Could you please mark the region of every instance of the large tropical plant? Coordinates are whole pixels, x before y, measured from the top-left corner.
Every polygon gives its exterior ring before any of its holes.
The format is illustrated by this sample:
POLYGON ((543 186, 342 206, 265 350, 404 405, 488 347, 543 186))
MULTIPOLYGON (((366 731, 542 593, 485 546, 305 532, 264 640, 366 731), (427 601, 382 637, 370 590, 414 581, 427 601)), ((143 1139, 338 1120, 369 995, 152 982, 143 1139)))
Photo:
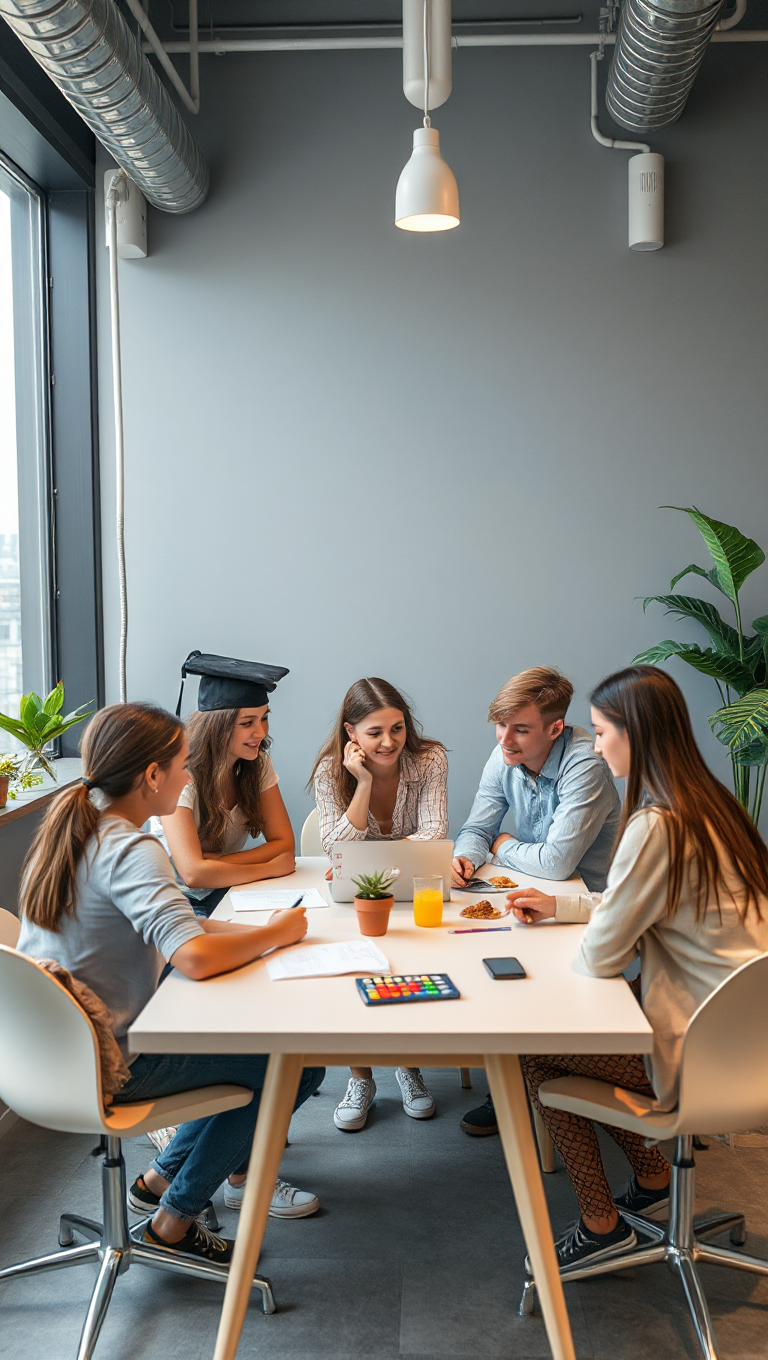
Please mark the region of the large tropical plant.
POLYGON ((708 719, 716 737, 730 750, 735 794, 756 825, 759 817, 768 763, 768 614, 753 620, 751 635, 743 631, 740 591, 747 578, 766 560, 764 550, 734 527, 707 516, 694 507, 663 506, 688 514, 702 535, 713 564, 708 570, 692 563, 671 579, 670 593, 684 576, 692 574, 702 577, 729 599, 735 614, 735 627, 724 619, 714 604, 701 598, 675 593, 647 596, 643 601, 644 612, 650 603, 661 603, 670 615, 690 619, 701 625, 709 636, 710 646, 665 640, 635 657, 635 662, 656 664, 675 655, 716 682, 722 704, 708 719))

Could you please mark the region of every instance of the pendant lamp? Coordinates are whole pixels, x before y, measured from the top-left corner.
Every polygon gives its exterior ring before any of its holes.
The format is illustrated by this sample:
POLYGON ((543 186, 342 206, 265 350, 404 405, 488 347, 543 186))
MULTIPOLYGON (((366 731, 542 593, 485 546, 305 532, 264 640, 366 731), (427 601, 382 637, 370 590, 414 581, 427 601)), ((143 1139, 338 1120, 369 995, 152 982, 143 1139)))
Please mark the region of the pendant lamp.
MULTIPOLYGON (((439 132, 431 126, 429 115, 430 97, 430 48, 429 11, 431 0, 423 0, 422 32, 423 46, 423 99, 424 115, 423 126, 414 130, 412 155, 402 172, 396 189, 395 222, 399 229, 418 232, 432 232, 452 229, 460 224, 459 194, 455 176, 440 154, 439 132)), ((447 0, 448 16, 448 57, 450 61, 450 0, 447 0)), ((408 31, 404 21, 404 53, 407 53, 408 31)), ((448 96, 443 92, 440 103, 448 96)), ((413 8, 414 0, 410 0, 409 8, 413 8)), ((446 8, 446 0, 440 8, 446 8)), ((450 82, 446 88, 450 94, 450 82)))

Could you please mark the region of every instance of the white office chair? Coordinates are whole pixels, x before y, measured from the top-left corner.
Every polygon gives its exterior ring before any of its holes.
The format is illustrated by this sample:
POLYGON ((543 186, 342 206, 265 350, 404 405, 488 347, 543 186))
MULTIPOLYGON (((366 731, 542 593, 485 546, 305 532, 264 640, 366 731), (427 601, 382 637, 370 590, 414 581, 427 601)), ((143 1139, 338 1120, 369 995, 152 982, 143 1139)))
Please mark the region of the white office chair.
MULTIPOLYGON (((712 1322, 695 1266, 697 1261, 768 1275, 768 1261, 709 1243, 709 1239, 729 1230, 732 1243, 743 1244, 747 1236, 742 1213, 712 1215, 693 1223, 694 1187, 693 1135, 756 1127, 768 1120, 768 953, 741 966, 713 992, 690 1019, 683 1046, 678 1107, 670 1113, 653 1112, 653 1099, 591 1078, 572 1076, 547 1081, 538 1089, 541 1103, 619 1128, 628 1129, 654 1141, 677 1138, 671 1174, 669 1223, 666 1228, 648 1219, 625 1213, 624 1217, 650 1242, 616 1258, 561 1269, 564 1283, 665 1260, 679 1275, 703 1356, 708 1360, 717 1360, 712 1322)), ((527 1282, 520 1308, 522 1315, 533 1311, 535 1285, 527 1282)))
POLYGON ((325 854, 320 836, 318 812, 316 806, 308 815, 302 827, 300 842, 300 852, 302 856, 319 856, 325 854))
POLYGON ((20 932, 21 924, 18 918, 13 914, 5 909, 0 908, 0 944, 8 947, 12 949, 16 946, 20 932))
MULTIPOLYGON (((130 1230, 127 1215, 127 1183, 120 1139, 247 1105, 252 1099, 252 1091, 235 1085, 208 1086, 166 1097, 104 1107, 101 1098, 99 1046, 90 1020, 68 991, 32 959, 0 945, 0 1098, 24 1120, 62 1132, 95 1134, 106 1141, 106 1154, 102 1166, 103 1224, 71 1213, 60 1216, 59 1250, 0 1270, 0 1281, 91 1261, 101 1263, 80 1339, 76 1360, 91 1360, 117 1277, 135 1264, 222 1283, 227 1281, 228 1268, 141 1241, 145 1218, 130 1230), (75 1234, 86 1240, 75 1246, 75 1234)), ((276 1311, 270 1280, 257 1275, 252 1284, 260 1293, 264 1313, 276 1311)))

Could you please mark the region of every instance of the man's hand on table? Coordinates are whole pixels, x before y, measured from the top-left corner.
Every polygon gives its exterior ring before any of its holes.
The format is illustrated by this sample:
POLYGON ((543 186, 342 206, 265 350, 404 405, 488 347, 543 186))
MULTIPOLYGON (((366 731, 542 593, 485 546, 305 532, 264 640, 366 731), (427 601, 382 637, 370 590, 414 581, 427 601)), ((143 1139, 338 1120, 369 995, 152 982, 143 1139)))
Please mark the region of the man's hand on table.
POLYGON ((453 859, 451 869, 451 881, 453 887, 462 888, 467 886, 474 875, 475 869, 471 861, 466 856, 460 856, 453 859))
POLYGON ((556 914, 556 897, 545 894, 534 888, 517 889, 507 894, 507 909, 512 911, 516 918, 523 923, 530 924, 549 918, 554 918, 556 914))

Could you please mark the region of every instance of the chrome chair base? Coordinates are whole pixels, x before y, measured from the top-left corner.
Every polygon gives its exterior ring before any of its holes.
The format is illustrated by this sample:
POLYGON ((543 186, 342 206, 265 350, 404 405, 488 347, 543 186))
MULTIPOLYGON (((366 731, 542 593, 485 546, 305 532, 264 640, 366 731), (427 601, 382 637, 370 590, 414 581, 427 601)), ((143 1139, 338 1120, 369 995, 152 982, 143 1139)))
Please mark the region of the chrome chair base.
MULTIPOLYGON (((143 1219, 131 1229, 128 1224, 126 1172, 119 1139, 109 1137, 102 1169, 103 1224, 76 1214, 63 1214, 60 1219, 59 1242, 62 1249, 0 1270, 0 1282, 93 1261, 101 1264, 84 1323, 77 1353, 77 1360, 91 1360, 106 1315, 117 1278, 134 1264, 225 1284, 228 1277, 228 1268, 142 1241, 141 1237, 147 1218, 143 1219), (86 1239, 84 1244, 75 1245, 75 1234, 86 1239)), ((260 1292, 262 1312, 274 1314, 276 1306, 270 1280, 264 1276, 254 1276, 253 1288, 260 1292)))
MULTIPOLYGON (((703 1360, 718 1360, 712 1321, 696 1268, 696 1262, 724 1266, 768 1276, 768 1260, 747 1255, 740 1251, 708 1244, 708 1239, 729 1230, 731 1243, 742 1246, 747 1237, 743 1214, 713 1214, 694 1223, 693 1213, 695 1168, 692 1153, 692 1139, 688 1136, 678 1137, 671 1174, 669 1223, 665 1228, 649 1219, 627 1213, 622 1214, 637 1232, 651 1241, 625 1254, 596 1262, 562 1268, 560 1274, 564 1283, 627 1270, 637 1266, 666 1262, 680 1280, 694 1327, 703 1360)), ((526 1282, 519 1308, 520 1316, 531 1316, 535 1306, 535 1282, 531 1279, 526 1282)))

